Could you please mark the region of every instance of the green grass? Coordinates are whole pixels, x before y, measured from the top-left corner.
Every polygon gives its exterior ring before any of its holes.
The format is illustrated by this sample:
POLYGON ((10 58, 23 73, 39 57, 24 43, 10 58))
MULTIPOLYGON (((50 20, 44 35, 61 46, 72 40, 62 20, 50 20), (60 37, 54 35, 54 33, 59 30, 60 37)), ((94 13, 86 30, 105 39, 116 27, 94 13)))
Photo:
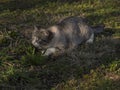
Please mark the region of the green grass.
POLYGON ((119 8, 120 0, 80 0, 77 2, 70 0, 66 1, 60 0, 29 0, 14 0, 0 0, 0 90, 14 90, 18 89, 25 90, 120 90, 120 18, 120 6, 119 8), (70 16, 79 16, 86 17, 88 24, 92 26, 103 23, 105 24, 105 29, 103 33, 99 35, 96 35, 95 41, 93 44, 89 45, 84 44, 75 49, 71 52, 56 59, 51 59, 41 56, 41 52, 36 50, 31 44, 31 33, 32 29, 35 24, 45 28, 56 23, 58 21, 63 18, 67 17, 70 16))

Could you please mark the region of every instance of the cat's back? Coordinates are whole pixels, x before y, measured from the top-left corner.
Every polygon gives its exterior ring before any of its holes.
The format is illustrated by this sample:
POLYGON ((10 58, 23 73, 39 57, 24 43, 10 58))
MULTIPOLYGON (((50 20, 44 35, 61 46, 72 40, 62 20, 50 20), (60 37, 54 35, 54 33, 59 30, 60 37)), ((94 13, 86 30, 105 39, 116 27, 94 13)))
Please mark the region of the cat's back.
POLYGON ((59 27, 61 27, 61 31, 65 34, 63 35, 66 35, 67 38, 68 36, 69 40, 70 38, 72 42, 79 43, 84 40, 87 40, 93 32, 91 28, 90 28, 88 24, 87 26, 85 19, 81 17, 69 17, 64 19, 59 23, 59 27))
POLYGON ((77 17, 74 16, 70 17, 63 19, 58 22, 59 25, 64 25, 69 24, 72 23, 70 24, 76 23, 80 23, 81 21, 81 23, 85 21, 82 17, 77 17))
POLYGON ((70 36, 72 33, 72 36, 75 32, 75 34, 80 33, 80 29, 78 23, 83 24, 84 23, 83 18, 79 17, 71 16, 73 17, 69 17, 64 19, 60 21, 57 25, 59 28, 59 30, 65 34, 70 36))

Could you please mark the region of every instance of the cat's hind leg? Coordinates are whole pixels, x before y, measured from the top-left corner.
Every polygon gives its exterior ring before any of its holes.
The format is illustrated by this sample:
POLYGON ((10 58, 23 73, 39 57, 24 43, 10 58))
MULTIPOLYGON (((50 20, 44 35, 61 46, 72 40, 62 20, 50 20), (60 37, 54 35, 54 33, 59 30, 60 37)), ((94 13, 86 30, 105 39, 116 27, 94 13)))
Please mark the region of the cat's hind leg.
POLYGON ((86 42, 87 43, 93 43, 94 39, 94 32, 86 42))

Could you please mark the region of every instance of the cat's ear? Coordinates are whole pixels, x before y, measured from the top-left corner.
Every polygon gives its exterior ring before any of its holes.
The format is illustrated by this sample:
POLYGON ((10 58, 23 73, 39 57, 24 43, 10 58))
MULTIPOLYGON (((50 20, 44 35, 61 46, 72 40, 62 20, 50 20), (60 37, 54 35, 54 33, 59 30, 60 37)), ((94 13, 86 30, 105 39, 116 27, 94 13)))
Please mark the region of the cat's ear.
POLYGON ((49 36, 49 32, 47 30, 43 29, 42 28, 42 32, 45 36, 49 36))
POLYGON ((32 32, 32 37, 36 36, 36 34, 38 30, 37 26, 34 25, 34 28, 32 32))
POLYGON ((34 25, 34 31, 37 31, 38 29, 36 25, 34 25))

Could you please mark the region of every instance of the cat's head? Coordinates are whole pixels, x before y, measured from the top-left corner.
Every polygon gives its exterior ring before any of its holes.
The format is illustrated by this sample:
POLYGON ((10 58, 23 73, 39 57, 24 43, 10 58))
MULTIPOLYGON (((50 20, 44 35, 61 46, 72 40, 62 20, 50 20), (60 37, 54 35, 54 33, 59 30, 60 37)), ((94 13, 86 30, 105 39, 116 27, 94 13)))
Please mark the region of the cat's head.
POLYGON ((32 43, 36 48, 41 49, 46 49, 46 48, 52 39, 53 37, 52 31, 51 33, 49 30, 44 29, 40 29, 35 26, 34 25, 34 30, 32 34, 32 43))

